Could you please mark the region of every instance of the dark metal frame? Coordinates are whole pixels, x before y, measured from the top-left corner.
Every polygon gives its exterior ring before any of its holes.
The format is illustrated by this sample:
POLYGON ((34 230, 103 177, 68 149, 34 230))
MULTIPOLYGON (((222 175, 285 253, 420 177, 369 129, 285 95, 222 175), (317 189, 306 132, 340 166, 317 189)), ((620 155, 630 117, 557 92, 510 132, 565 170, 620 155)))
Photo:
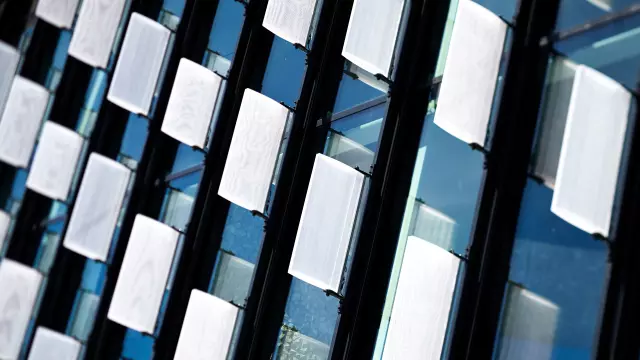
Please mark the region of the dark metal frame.
POLYGON ((550 50, 548 46, 540 46, 541 39, 550 36, 553 30, 559 7, 559 0, 521 0, 513 31, 511 55, 506 72, 504 88, 490 151, 487 156, 484 182, 474 226, 466 270, 463 279, 458 311, 454 324, 449 356, 454 359, 465 359, 492 358, 495 338, 498 330, 502 303, 508 277, 517 223, 527 175, 550 50))

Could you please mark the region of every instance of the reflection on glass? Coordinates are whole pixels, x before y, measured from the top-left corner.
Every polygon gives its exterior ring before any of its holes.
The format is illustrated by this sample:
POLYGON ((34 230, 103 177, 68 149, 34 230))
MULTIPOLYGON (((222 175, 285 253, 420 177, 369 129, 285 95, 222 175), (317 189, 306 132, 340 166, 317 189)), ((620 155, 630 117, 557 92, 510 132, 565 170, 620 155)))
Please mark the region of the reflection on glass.
POLYGON ((230 60, 233 59, 244 20, 245 8, 244 3, 234 0, 220 0, 217 7, 216 14, 210 34, 208 48, 214 52, 230 60))
MULTIPOLYGON (((555 43, 556 49, 577 63, 583 64, 593 68, 612 78, 631 89, 635 89, 637 84, 637 77, 640 70, 640 21, 640 13, 619 21, 615 21, 601 27, 595 27, 577 35, 555 43)), ((621 9, 637 1, 628 0, 614 1, 615 9, 621 9)), ((578 2, 579 0, 566 0, 562 2, 563 6, 578 2)), ((585 0, 580 0, 583 5, 597 9, 585 0)))
POLYGON ((638 2, 635 0, 564 0, 560 2, 560 8, 556 25, 556 31, 562 31, 571 29, 581 25, 615 13, 621 11, 630 6, 638 2))
POLYGON ((254 264, 239 258, 229 253, 222 251, 220 257, 214 277, 212 293, 218 297, 241 307, 245 305, 251 285, 253 274, 254 264))
POLYGON ((177 229, 185 230, 190 220, 190 218, 194 201, 194 197, 185 193, 168 188, 165 201, 165 208, 161 217, 161 221, 166 224, 177 229))
MULTIPOLYGON (((293 278, 285 312, 284 320, 276 349, 276 359, 291 359, 280 353, 283 349, 285 354, 306 354, 307 346, 322 350, 323 344, 328 349, 331 342, 338 315, 339 299, 328 296, 321 290, 300 280, 293 278)), ((321 352, 314 352, 312 359, 328 359, 328 351, 323 357, 321 352)), ((300 357, 292 357, 297 360, 300 357)))
POLYGON ((98 295, 91 293, 80 291, 76 301, 74 314, 72 315, 72 319, 70 323, 70 328, 68 331, 69 335, 83 342, 87 341, 92 330, 95 317, 99 304, 100 299, 98 295))
POLYGON ((373 87, 360 79, 354 74, 343 73, 333 111, 335 113, 341 112, 366 102, 381 97, 387 93, 377 88, 373 87))
POLYGON ((541 113, 541 124, 532 163, 535 175, 543 180, 545 184, 552 189, 554 188, 563 137, 577 65, 569 60, 554 56, 544 92, 544 100, 541 113))
POLYGON ((410 233, 415 236, 435 244, 445 249, 451 249, 456 225, 455 220, 435 209, 430 207, 416 199, 413 222, 410 233))
POLYGON ((36 260, 36 268, 44 274, 48 274, 55 259, 60 240, 60 235, 57 233, 47 232, 43 234, 40 247, 38 256, 36 260))
POLYGON ((593 239, 590 235, 567 223, 552 213, 550 208, 553 192, 545 186, 529 180, 525 189, 511 262, 509 280, 556 305, 559 313, 556 324, 556 329, 551 346, 551 359, 590 359, 594 350, 598 320, 602 299, 604 295, 608 250, 604 242, 593 239))
POLYGON ((328 143, 326 152, 328 156, 352 167, 357 168, 363 171, 369 171, 372 169, 374 158, 374 152, 345 136, 331 132, 329 135, 328 143))
POLYGON ((278 341, 278 347, 276 351, 277 355, 275 359, 288 360, 302 359, 307 360, 318 360, 327 359, 330 353, 330 349, 328 345, 318 341, 297 331, 296 327, 289 327, 283 324, 278 341))
POLYGON ((500 331, 500 341, 497 359, 504 360, 512 359, 529 360, 547 360, 551 358, 557 323, 560 313, 559 307, 552 302, 516 284, 510 283, 507 289, 507 297, 502 327, 500 331))
MULTIPOLYGON (((447 250, 452 250, 458 254, 466 254, 484 172, 484 155, 480 152, 474 151, 467 145, 433 124, 433 104, 431 103, 423 128, 415 164, 394 261, 374 355, 374 360, 382 357, 387 329, 388 328, 408 237, 412 235, 422 238, 447 250)), ((445 349, 447 344, 445 339, 445 349)))
POLYGON ((274 37, 274 39, 263 80, 261 93, 279 102, 282 102, 290 107, 295 107, 301 89, 306 67, 306 53, 288 42, 278 37, 274 37))

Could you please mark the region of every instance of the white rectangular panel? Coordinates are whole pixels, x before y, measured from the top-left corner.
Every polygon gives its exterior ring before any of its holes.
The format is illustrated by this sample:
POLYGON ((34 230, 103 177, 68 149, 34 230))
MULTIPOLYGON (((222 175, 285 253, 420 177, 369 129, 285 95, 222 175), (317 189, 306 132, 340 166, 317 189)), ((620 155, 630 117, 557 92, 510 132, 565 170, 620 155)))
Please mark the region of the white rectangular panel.
POLYGON ((1 41, 0 42, 0 114, 2 114, 8 96, 11 88, 20 58, 20 55, 15 48, 1 41))
POLYGON ((543 107, 541 129, 537 142, 535 156, 533 163, 533 170, 535 175, 544 181, 546 186, 553 189, 555 185, 556 176, 564 132, 577 65, 568 60, 559 57, 554 60, 549 80, 546 85, 545 94, 545 101, 543 107))
POLYGON ((289 112, 287 108, 273 100, 251 89, 246 89, 242 101, 218 193, 221 196, 237 205, 252 211, 263 212, 275 167, 289 112))
POLYGON ((112 238, 126 192, 131 172, 127 167, 113 160, 96 153, 91 153, 69 222, 68 228, 63 243, 65 247, 88 258, 105 262, 109 252, 112 238))
POLYGON ((201 148, 205 147, 208 133, 218 98, 219 92, 223 79, 212 71, 200 65, 185 58, 181 58, 162 126, 162 131, 168 135, 187 145, 201 148))
POLYGON ((5 241, 8 234, 9 228, 11 224, 11 217, 7 212, 3 211, 0 210, 0 253, 2 252, 3 246, 5 241))
POLYGON ((46 89, 31 81, 16 75, 11 88, 0 124, 0 160, 10 165, 22 168, 27 167, 34 147, 35 142, 49 99, 49 94, 46 89))
POLYGON ((145 216, 138 214, 135 220, 108 313, 108 318, 113 321, 137 331, 149 334, 153 333, 161 303, 167 283, 178 239, 179 233, 166 225, 145 216))
POLYGON ((73 131, 53 122, 49 121, 44 124, 33 162, 27 178, 26 186, 30 189, 50 198, 56 200, 66 201, 81 150, 84 142, 82 137, 73 131))
POLYGON ((69 46, 68 53, 75 58, 93 67, 106 68, 108 64, 114 42, 123 13, 126 0, 83 0, 73 35, 69 46))
POLYGON ((345 58, 374 75, 381 74, 388 78, 394 55, 394 51, 403 11, 405 0, 355 0, 353 6, 342 54, 345 58))
POLYGON ((194 289, 193 288, 179 338, 174 360, 191 360, 195 359, 226 360, 238 313, 238 307, 207 293, 194 289))
POLYGON ((449 252, 429 242, 414 236, 409 236, 407 242, 390 319, 383 355, 383 359, 428 359, 439 360, 441 356, 459 268, 460 260, 449 252))
POLYGON ((484 146, 505 40, 507 25, 498 16, 471 0, 460 0, 457 11, 445 67, 438 97, 434 123, 452 135, 468 143, 473 143, 484 146))
POLYGON ((345 136, 334 133, 331 133, 327 153, 330 157, 335 159, 352 167, 361 169, 363 171, 367 172, 371 170, 374 162, 375 155, 373 151, 361 144, 345 136))
POLYGON ((109 101, 135 114, 148 115, 149 110, 155 91, 170 35, 170 31, 158 23, 137 13, 133 13, 129 23, 107 97, 109 101))
POLYGON ((36 10, 36 16, 41 19, 59 28, 71 28, 79 1, 80 0, 39 0, 36 10))
POLYGON ((28 360, 77 360, 81 349, 81 344, 73 338, 59 333, 43 327, 38 327, 36 331, 29 355, 28 360))
POLYGON ((560 309, 556 304, 530 291, 513 284, 509 284, 500 336, 499 349, 497 359, 502 360, 514 359, 525 360, 551 360, 553 353, 556 329, 560 309))
POLYGON ((274 34, 291 43, 306 46, 311 24, 313 18, 317 0, 269 0, 263 22, 263 26, 274 34))
POLYGON ((304 205, 288 272, 292 275, 323 290, 330 290, 338 292, 364 181, 364 175, 352 168, 338 161, 317 153, 304 205))
POLYGON ((42 277, 40 273, 31 268, 14 261, 4 258, 0 264, 0 308, 0 359, 18 359, 24 336, 30 320, 38 293, 42 277))
POLYGON ((608 237, 612 211, 632 96, 627 90, 618 83, 595 70, 581 65, 576 72, 561 150, 555 189, 552 202, 551 211, 569 223, 591 234, 597 233, 608 237))

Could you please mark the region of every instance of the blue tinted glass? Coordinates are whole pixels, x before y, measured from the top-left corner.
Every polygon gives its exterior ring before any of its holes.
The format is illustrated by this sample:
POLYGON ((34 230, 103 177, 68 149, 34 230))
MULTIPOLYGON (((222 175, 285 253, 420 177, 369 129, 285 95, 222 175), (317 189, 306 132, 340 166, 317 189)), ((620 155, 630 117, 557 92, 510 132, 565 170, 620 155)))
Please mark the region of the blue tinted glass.
POLYGON ((26 188, 26 179, 29 173, 25 170, 19 170, 16 174, 13 183, 12 187, 11 196, 13 199, 20 200, 24 195, 26 188))
POLYGON ((67 57, 67 53, 71 38, 71 32, 66 30, 61 32, 56 49, 54 55, 52 67, 61 70, 63 70, 67 57))
POLYGON ((85 267, 82 276, 81 288, 89 292, 99 294, 101 293, 105 278, 107 269, 105 264, 92 260, 88 259, 85 263, 85 267))
POLYGON ((386 109, 386 103, 384 103, 335 121, 331 123, 331 128, 339 132, 343 135, 363 145, 373 152, 377 151, 378 142, 384 116, 386 109))
POLYGON ((598 70, 630 88, 635 90, 640 72, 640 14, 594 29, 559 42, 555 44, 556 49, 567 56, 573 61, 587 65, 598 70))
POLYGON ((240 258, 255 264, 257 260, 263 236, 264 219, 253 215, 249 211, 234 204, 230 204, 229 212, 222 237, 222 242, 221 247, 236 256, 240 258))
POLYGON ((196 150, 184 144, 180 144, 178 149, 174 163, 170 173, 175 173, 192 167, 196 165, 202 164, 204 161, 204 154, 202 151, 196 150))
POLYGON ((163 8, 166 10, 179 17, 181 17, 184 9, 185 1, 186 0, 164 0, 163 4, 163 8))
POLYGON ((98 111, 102 103, 107 86, 107 74, 105 71, 94 69, 85 99, 85 107, 94 111, 98 111))
POLYGON ((328 296, 320 289, 295 278, 293 278, 284 317, 283 325, 294 328, 299 332, 323 343, 329 345, 332 339, 338 315, 339 300, 337 298, 328 296))
POLYGON ((368 85, 363 82, 345 74, 343 74, 340 84, 336 100, 333 111, 335 113, 346 110, 355 106, 384 95, 385 93, 368 85))
POLYGON ((231 60, 236 51, 236 47, 241 31, 244 20, 245 7, 241 2, 234 0, 221 0, 218 6, 210 35, 208 48, 226 58, 231 60))
MULTIPOLYGON (((543 341, 538 338, 526 338, 522 334, 531 334, 527 330, 509 329, 509 335, 502 334, 500 341, 525 347, 530 351, 550 351, 553 359, 591 359, 592 355, 607 273, 607 264, 608 250, 605 243, 594 239, 590 235, 567 223, 552 213, 550 209, 553 191, 529 179, 524 195, 511 263, 510 280, 544 300, 547 307, 557 309, 557 317, 554 330, 550 329, 547 336, 543 341)), ((518 322, 522 328, 527 322, 518 322)), ((534 316, 526 313, 522 316, 534 316)))
POLYGON ((148 133, 148 123, 146 119, 134 114, 130 114, 122 142, 120 152, 138 161, 140 160, 144 147, 148 133))
POLYGON ((181 177, 171 181, 169 185, 173 188, 177 189, 186 194, 195 197, 198 189, 198 185, 202 174, 202 170, 200 170, 181 177))
POLYGON ((128 359, 135 360, 148 360, 152 359, 154 342, 153 338, 142 334, 133 330, 127 329, 123 346, 122 356, 128 359))
POLYGON ((518 1, 514 0, 475 0, 473 1, 483 6, 508 21, 512 21, 513 17, 514 17, 518 1))
POLYGON ((579 26, 583 24, 620 11, 634 4, 637 4, 637 0, 562 0, 556 25, 556 30, 561 31, 570 29, 579 26))
POLYGON ((283 102, 290 107, 295 107, 295 103, 298 99, 302 85, 302 81, 306 70, 306 54, 301 50, 297 49, 290 43, 278 37, 274 37, 273 43, 262 85, 261 93, 279 102, 283 102))
POLYGON ((449 250, 453 250, 460 255, 466 253, 475 213, 478 196, 484 174, 484 156, 481 152, 472 150, 467 144, 452 136, 433 123, 433 118, 432 114, 423 130, 418 162, 423 157, 420 180, 416 195, 416 200, 452 219, 455 224, 452 239, 446 241, 448 246, 444 244, 438 244, 449 250))

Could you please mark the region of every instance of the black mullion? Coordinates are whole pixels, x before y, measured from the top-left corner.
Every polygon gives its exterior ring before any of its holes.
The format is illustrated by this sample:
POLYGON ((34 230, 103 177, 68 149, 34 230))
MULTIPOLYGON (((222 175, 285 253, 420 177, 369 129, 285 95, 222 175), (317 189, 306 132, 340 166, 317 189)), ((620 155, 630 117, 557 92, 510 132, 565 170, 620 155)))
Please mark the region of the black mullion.
MULTIPOLYGON (((137 167, 135 180, 122 224, 117 247, 110 266, 102 297, 96 316, 95 326, 87 345, 87 357, 99 359, 117 359, 120 355, 126 331, 125 327, 110 321, 106 317, 122 263, 133 223, 137 214, 143 214, 156 218, 160 211, 165 190, 162 180, 172 165, 176 154, 178 144, 161 133, 161 126, 176 75, 180 59, 193 53, 194 49, 202 40, 201 29, 197 27, 198 20, 208 14, 197 14, 195 11, 198 0, 186 0, 182 17, 175 35, 173 47, 164 76, 163 85, 157 100, 157 106, 152 119, 149 119, 149 131, 140 162, 137 167)), ((151 18, 157 18, 161 9, 162 2, 143 0, 133 11, 144 11, 144 15, 151 18)), ((108 137, 104 137, 101 141, 109 141, 108 137)))
POLYGON ((42 20, 38 19, 32 33, 29 45, 24 56, 24 61, 20 71, 20 75, 41 84, 45 84, 47 74, 49 71, 52 61, 62 30, 42 20))
POLYGON ((490 151, 487 156, 485 175, 468 256, 467 266, 463 279, 460 303, 453 330, 450 359, 466 359, 491 358, 496 334, 498 329, 502 302, 508 277, 520 206, 527 178, 527 174, 550 50, 548 46, 540 46, 541 39, 550 36, 554 28, 560 1, 531 1, 521 0, 516 20, 509 63, 506 72, 504 89, 490 151))
MULTIPOLYGON (((71 315, 77 290, 81 280, 86 259, 82 256, 64 247, 60 243, 56 255, 55 260, 50 270, 42 303, 36 319, 36 325, 46 327, 56 331, 64 333, 71 315)), ((51 112, 50 118, 58 120, 68 127, 74 128, 80 116, 86 93, 90 84, 93 68, 70 56, 66 62, 62 77, 51 112)), ((105 119, 103 115, 98 119, 89 139, 87 155, 94 151, 103 152, 96 139, 100 138, 107 128, 105 124, 110 121, 111 127, 125 122, 114 119, 105 119)), ((66 219, 59 239, 63 240, 67 230, 71 213, 75 205, 76 197, 70 199, 68 206, 66 219)), ((78 183, 81 183, 88 157, 79 160, 77 171, 81 172, 78 183)), ((118 139, 124 131, 124 126, 120 126, 121 130, 113 138, 118 139)))
POLYGON ((252 1, 246 5, 244 25, 236 47, 236 52, 227 80, 213 137, 205 161, 205 166, 200 183, 200 188, 194 203, 191 219, 184 238, 184 249, 174 280, 174 288, 170 295, 164 321, 156 345, 158 359, 172 359, 175 351, 190 294, 192 289, 207 290, 220 245, 230 203, 216 194, 218 189, 245 88, 257 88, 265 72, 274 36, 261 26, 268 1, 252 1))
POLYGON ((6 1, 0 5, 0 39, 12 46, 17 47, 29 20, 31 10, 36 0, 14 0, 12 1, 6 1))
POLYGON ((414 2, 407 21, 403 44, 400 54, 396 77, 391 88, 391 96, 384 124, 368 197, 358 238, 341 313, 338 320, 338 330, 334 335, 331 359, 352 359, 371 358, 373 354, 399 234, 410 185, 431 90, 431 80, 435 71, 449 7, 449 1, 428 0, 423 2, 414 2))
POLYGON ((349 0, 323 1, 315 33, 314 41, 307 59, 307 67, 301 92, 297 104, 286 152, 283 160, 272 207, 265 225, 265 232, 258 261, 256 265, 253 281, 243 318, 243 324, 236 347, 236 358, 245 359, 269 359, 275 348, 277 337, 283 317, 292 277, 287 273, 299 220, 313 164, 314 155, 322 150, 330 121, 330 113, 336 98, 344 65, 341 53, 353 2, 349 0))
MULTIPOLYGON (((628 166, 625 179, 617 226, 613 234, 610 250, 610 257, 611 269, 607 294, 601 318, 601 324, 597 341, 597 359, 638 358, 640 351, 640 343, 638 339, 637 324, 640 317, 640 310, 637 305, 640 300, 640 283, 637 276, 640 272, 640 264, 637 260, 637 255, 640 251, 640 243, 638 243, 638 224, 637 220, 640 214, 640 98, 636 95, 636 114, 635 121, 630 121, 629 125, 633 127, 631 132, 629 156, 625 161, 628 166)), ((640 90, 640 81, 636 87, 640 90)))
MULTIPOLYGON (((26 189, 15 223, 7 249, 6 256, 10 258, 31 266, 35 260, 44 228, 39 225, 49 212, 52 200, 29 189, 26 189)), ((24 57, 23 65, 20 71, 20 75, 44 86, 61 33, 61 30, 41 20, 37 20, 28 48, 24 57)))

